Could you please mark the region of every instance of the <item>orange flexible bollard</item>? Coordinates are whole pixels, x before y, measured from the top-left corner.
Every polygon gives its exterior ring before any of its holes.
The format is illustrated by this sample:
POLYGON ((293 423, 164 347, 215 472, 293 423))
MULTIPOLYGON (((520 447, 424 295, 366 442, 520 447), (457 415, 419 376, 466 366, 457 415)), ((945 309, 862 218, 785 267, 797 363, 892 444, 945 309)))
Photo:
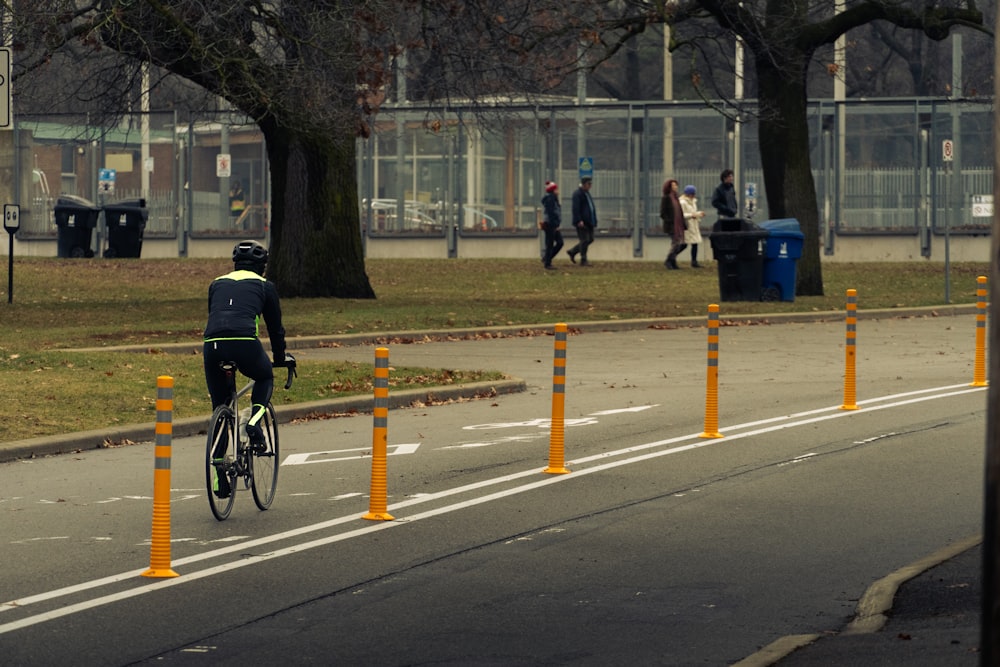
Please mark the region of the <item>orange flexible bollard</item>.
POLYGON ((708 340, 707 363, 706 396, 704 431, 699 437, 706 438, 720 438, 725 437, 718 431, 718 371, 719 337, 719 306, 711 303, 708 307, 708 340))
POLYGON ((973 381, 969 386, 977 386, 981 387, 988 386, 986 375, 985 350, 986 346, 986 334, 987 312, 986 308, 987 286, 987 277, 980 275, 977 279, 977 311, 976 320, 974 376, 973 381))
POLYGON ((557 323, 555 327, 555 338, 551 419, 550 432, 549 465, 543 472, 551 474, 564 474, 572 472, 565 467, 564 437, 565 379, 566 364, 567 334, 568 326, 564 323, 557 323))
POLYGON ((369 511, 362 518, 372 520, 394 520, 393 516, 387 512, 387 430, 388 408, 388 348, 380 347, 376 349, 375 367, 373 425, 372 466, 369 511))
POLYGON ((150 568, 141 574, 145 577, 164 578, 180 576, 171 569, 171 531, 170 506, 171 466, 173 390, 174 382, 171 376, 158 376, 157 384, 154 466, 154 491, 151 548, 150 553, 150 568))
POLYGON ((844 402, 840 409, 847 410, 857 410, 856 397, 856 354, 857 312, 857 289, 847 289, 847 302, 845 356, 844 397, 844 402))

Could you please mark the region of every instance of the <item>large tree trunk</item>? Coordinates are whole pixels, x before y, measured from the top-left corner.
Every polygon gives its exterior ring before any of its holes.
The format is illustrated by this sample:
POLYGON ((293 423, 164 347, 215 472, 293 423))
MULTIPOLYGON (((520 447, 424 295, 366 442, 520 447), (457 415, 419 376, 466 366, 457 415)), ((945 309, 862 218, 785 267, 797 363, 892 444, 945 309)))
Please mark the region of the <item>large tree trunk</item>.
POLYGON ((759 84, 760 119, 759 124, 759 145, 769 214, 771 218, 797 218, 805 235, 802 255, 797 264, 797 294, 803 296, 823 295, 823 285, 820 253, 821 237, 815 183, 811 169, 805 70, 809 60, 808 54, 793 52, 779 62, 774 62, 770 53, 756 59, 756 72, 759 84))
POLYGON ((355 165, 355 145, 352 137, 336 140, 324 135, 300 133, 288 128, 265 124, 262 130, 266 140, 272 183, 271 242, 268 277, 274 281, 282 297, 376 298, 366 274, 360 226, 355 165))

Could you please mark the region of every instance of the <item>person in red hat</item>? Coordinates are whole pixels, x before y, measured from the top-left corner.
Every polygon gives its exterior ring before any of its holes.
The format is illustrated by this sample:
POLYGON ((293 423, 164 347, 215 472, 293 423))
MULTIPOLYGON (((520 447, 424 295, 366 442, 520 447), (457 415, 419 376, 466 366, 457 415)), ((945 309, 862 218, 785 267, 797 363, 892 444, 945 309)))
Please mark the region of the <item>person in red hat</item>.
POLYGON ((546 180, 545 187, 545 194, 541 200, 543 207, 543 219, 541 227, 544 233, 544 251, 542 262, 545 269, 554 270, 551 262, 564 245, 563 239, 559 228, 561 221, 561 206, 558 196, 558 187, 556 183, 546 180))

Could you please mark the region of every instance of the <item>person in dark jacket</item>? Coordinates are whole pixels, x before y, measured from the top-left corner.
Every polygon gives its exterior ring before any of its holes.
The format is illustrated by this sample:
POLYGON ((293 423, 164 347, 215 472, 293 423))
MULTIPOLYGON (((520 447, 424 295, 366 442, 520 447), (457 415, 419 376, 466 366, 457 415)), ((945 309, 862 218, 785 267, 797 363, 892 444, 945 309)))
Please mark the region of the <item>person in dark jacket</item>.
POLYGON ((546 193, 541 202, 543 206, 543 218, 542 227, 544 234, 544 244, 545 250, 542 260, 544 268, 548 270, 553 270, 552 261, 564 244, 559 227, 561 223, 561 206, 558 196, 558 187, 556 183, 547 180, 545 186, 546 193))
POLYGON ((572 196, 572 223, 576 229, 579 241, 574 247, 567 252, 572 262, 576 264, 576 254, 581 256, 580 266, 590 266, 587 257, 587 249, 594 240, 594 231, 597 225, 596 209, 589 191, 592 184, 592 179, 588 177, 581 178, 580 186, 574 192, 572 196))
MULTIPOLYGON (((286 345, 279 298, 275 284, 263 277, 269 252, 256 241, 241 241, 233 250, 234 271, 214 279, 208 290, 208 320, 205 328, 203 353, 206 382, 214 408, 226 403, 230 397, 230 388, 220 362, 233 361, 240 372, 255 381, 251 396, 251 413, 247 427, 247 434, 251 443, 258 446, 264 444, 263 433, 259 424, 273 393, 273 366, 284 366, 286 345), (270 340, 273 362, 269 359, 258 337, 259 320, 263 316, 270 340)), ((229 486, 225 475, 220 475, 220 486, 229 486)), ((216 493, 228 496, 229 489, 221 489, 216 493)))
POLYGON ((664 232, 672 237, 671 249, 664 263, 668 270, 675 270, 679 269, 676 259, 677 255, 686 248, 685 237, 686 223, 682 208, 678 198, 679 182, 674 179, 669 179, 663 183, 660 210, 660 216, 663 223, 664 232))
POLYGON ((712 206, 717 209, 718 218, 732 218, 738 215, 738 205, 734 185, 734 172, 730 169, 726 169, 719 174, 721 182, 714 192, 711 201, 712 206))

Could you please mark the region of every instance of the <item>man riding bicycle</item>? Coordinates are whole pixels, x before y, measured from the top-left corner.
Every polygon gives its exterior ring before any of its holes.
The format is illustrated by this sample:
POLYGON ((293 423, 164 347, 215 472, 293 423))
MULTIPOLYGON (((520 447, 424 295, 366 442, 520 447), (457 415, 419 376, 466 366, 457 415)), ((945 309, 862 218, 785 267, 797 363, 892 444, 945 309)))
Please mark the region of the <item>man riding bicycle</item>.
MULTIPOLYGON (((265 446, 265 439, 259 423, 271 398, 274 383, 273 366, 284 366, 286 344, 278 294, 275 284, 263 277, 268 259, 268 250, 255 241, 247 240, 236 245, 233 251, 234 272, 215 278, 208 289, 208 319, 204 333, 204 364, 206 381, 213 408, 226 403, 230 397, 230 385, 220 362, 233 361, 241 373, 255 381, 251 395, 251 412, 246 431, 252 447, 265 446), (270 340, 273 365, 258 337, 259 319, 262 315, 264 319, 270 340)), ((228 497, 231 491, 226 475, 220 475, 217 497, 228 497)), ((224 457, 226 452, 216 452, 217 456, 224 457)))

